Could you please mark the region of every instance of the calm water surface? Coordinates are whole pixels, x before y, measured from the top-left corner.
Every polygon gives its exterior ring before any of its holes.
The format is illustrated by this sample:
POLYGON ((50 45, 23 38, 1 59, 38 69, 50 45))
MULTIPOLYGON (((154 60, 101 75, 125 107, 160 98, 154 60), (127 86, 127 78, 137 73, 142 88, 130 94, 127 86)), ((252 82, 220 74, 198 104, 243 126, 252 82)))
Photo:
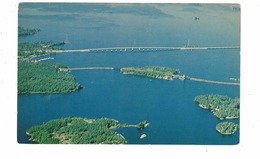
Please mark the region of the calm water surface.
MULTIPOLYGON (((211 112, 200 108, 194 102, 194 96, 208 94, 217 94, 226 95, 233 98, 240 96, 238 86, 221 85, 191 81, 184 81, 176 80, 168 81, 123 75, 117 70, 109 71, 72 71, 71 73, 84 88, 77 92, 67 94, 51 95, 28 95, 18 96, 18 143, 29 143, 25 131, 32 126, 41 124, 52 119, 67 117, 99 118, 104 117, 113 118, 122 123, 137 123, 144 120, 148 120, 150 124, 144 131, 139 131, 133 128, 126 128, 118 130, 127 140, 129 144, 235 144, 239 142, 239 131, 231 136, 220 135, 215 129, 216 124, 220 122, 211 112), (145 139, 139 139, 141 133, 148 135, 145 139)), ((57 4, 42 4, 20 4, 19 9, 19 26, 30 28, 39 28, 43 31, 35 35, 19 38, 19 42, 52 41, 63 41, 67 34, 71 43, 63 47, 66 49, 76 49, 100 47, 133 46, 184 46, 189 39, 193 45, 206 46, 239 46, 239 22, 240 12, 232 9, 233 5, 137 5, 57 4), (194 15, 200 17, 199 21, 194 21, 194 15)), ((118 68, 132 66, 161 66, 179 68, 181 73, 193 77, 230 82, 229 78, 239 78, 240 58, 238 49, 225 50, 176 51, 162 52, 130 53, 66 53, 53 55, 54 59, 44 62, 59 62, 71 67, 105 66, 118 68)), ((239 123, 238 119, 233 122, 239 123)))

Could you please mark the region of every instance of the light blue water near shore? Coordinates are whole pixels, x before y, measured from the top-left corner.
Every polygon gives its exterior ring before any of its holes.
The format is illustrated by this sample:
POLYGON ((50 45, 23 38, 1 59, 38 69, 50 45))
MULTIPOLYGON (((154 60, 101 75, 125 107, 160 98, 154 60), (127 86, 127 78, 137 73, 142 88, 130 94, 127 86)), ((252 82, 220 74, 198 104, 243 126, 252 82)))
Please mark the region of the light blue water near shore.
MULTIPOLYGON (((25 132, 29 128, 34 125, 38 125, 52 119, 76 116, 90 118, 99 118, 104 117, 113 118, 123 123, 137 123, 144 120, 149 121, 150 125, 144 130, 140 132, 133 128, 126 128, 118 130, 127 140, 129 144, 235 144, 239 142, 239 131, 231 136, 220 135, 215 129, 216 124, 220 122, 211 112, 200 108, 194 102, 194 96, 208 94, 217 94, 226 95, 233 98, 240 95, 238 86, 221 85, 191 81, 174 80, 170 81, 123 75, 117 70, 112 71, 71 71, 77 81, 85 87, 81 90, 73 93, 54 95, 28 95, 18 96, 18 142, 23 143, 29 142, 25 132), (139 139, 141 132, 148 136, 144 139, 139 139)), ((19 26, 34 28, 40 28, 42 31, 36 35, 18 38, 20 42, 28 41, 32 42, 39 41, 63 41, 67 34, 71 43, 63 47, 67 49, 76 49, 102 47, 129 46, 184 46, 189 39, 194 45, 205 46, 239 46, 239 12, 233 10, 231 5, 220 6, 216 5, 135 5, 73 5, 57 4, 53 5, 45 4, 22 4, 19 11, 19 26), (200 16, 200 21, 194 21, 194 16, 200 16), (140 11, 141 8, 148 12, 140 11)), ((44 62, 59 62, 71 67, 105 66, 118 68, 132 66, 161 66, 179 68, 181 73, 193 77, 212 80, 229 81, 230 77, 239 79, 240 63, 239 50, 231 49, 229 50, 214 50, 180 51, 135 53, 68 53, 52 55, 55 59, 44 62)), ((238 120, 233 120, 238 123, 238 120)))

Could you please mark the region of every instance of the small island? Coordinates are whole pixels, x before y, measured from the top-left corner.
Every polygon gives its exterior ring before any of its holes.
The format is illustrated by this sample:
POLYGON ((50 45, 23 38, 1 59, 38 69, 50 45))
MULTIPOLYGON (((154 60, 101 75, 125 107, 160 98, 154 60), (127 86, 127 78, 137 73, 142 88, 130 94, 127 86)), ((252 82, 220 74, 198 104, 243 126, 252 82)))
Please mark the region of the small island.
POLYGON ((140 139, 143 139, 147 137, 147 135, 145 134, 141 134, 140 139))
POLYGON ((141 122, 136 125, 136 127, 138 130, 142 130, 150 124, 145 120, 146 121, 141 122))
POLYGON ((149 66, 145 67, 133 67, 121 68, 120 71, 123 74, 125 74, 139 76, 153 78, 161 79, 166 80, 171 80, 175 78, 179 78, 179 75, 177 75, 181 72, 177 69, 173 68, 162 67, 158 66, 149 66))
MULTIPOLYGON (((120 134, 112 130, 116 128, 128 127, 126 126, 132 127, 132 125, 126 124, 119 124, 117 120, 107 118, 91 119, 75 117, 71 118, 65 118, 52 120, 38 126, 34 126, 29 129, 26 133, 30 138, 30 140, 41 144, 122 144, 127 143, 126 139, 120 134)), ((146 123, 145 122, 140 123, 146 123)))
POLYGON ((24 36, 33 35, 41 31, 39 30, 41 29, 26 29, 22 27, 19 27, 18 25, 18 36, 24 36))
POLYGON ((233 99, 226 96, 218 95, 201 95, 203 96, 199 96, 195 97, 195 102, 202 108, 211 110, 213 114, 221 120, 228 119, 236 119, 240 117, 240 102, 239 98, 237 98, 233 99))
POLYGON ((239 125, 232 122, 222 122, 218 124, 217 123, 216 129, 218 132, 224 135, 230 135, 234 134, 239 127, 239 125))

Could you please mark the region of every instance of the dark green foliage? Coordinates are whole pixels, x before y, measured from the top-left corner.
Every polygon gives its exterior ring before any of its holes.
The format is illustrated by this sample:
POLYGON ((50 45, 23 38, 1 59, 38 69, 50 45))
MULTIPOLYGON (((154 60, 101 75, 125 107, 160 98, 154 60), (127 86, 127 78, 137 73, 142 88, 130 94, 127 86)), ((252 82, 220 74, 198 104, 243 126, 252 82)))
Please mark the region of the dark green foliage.
MULTIPOLYGON (((240 114, 240 103, 239 98, 232 99, 226 96, 218 95, 203 95, 195 97, 195 102, 202 108, 211 110, 213 114, 221 120, 228 119, 232 119, 239 118, 240 114)), ((234 134, 235 132, 239 127, 239 125, 231 122, 221 122, 216 126, 216 130, 220 133, 224 135, 234 134)))
POLYGON ((142 130, 143 129, 147 126, 148 122, 146 120, 142 122, 141 122, 136 125, 136 127, 138 130, 142 130))
POLYGON ((23 43, 19 43, 18 46, 18 57, 23 58, 29 58, 38 56, 45 55, 53 53, 55 53, 56 50, 62 50, 59 48, 55 48, 55 46, 58 46, 66 44, 64 42, 60 42, 56 43, 51 41, 47 42, 43 42, 29 43, 27 42, 23 43))
POLYGON ((116 120, 105 118, 99 118, 101 119, 96 119, 95 123, 102 126, 103 127, 110 128, 110 127, 118 125, 116 120))
POLYGON ((74 77, 69 74, 68 72, 60 71, 60 68, 65 68, 65 66, 57 63, 48 64, 37 62, 31 62, 20 60, 18 60, 18 93, 19 95, 24 94, 46 94, 65 93, 72 92, 80 89, 82 86, 75 81, 74 77))
POLYGON ((176 77, 174 76, 180 73, 178 69, 173 68, 169 68, 157 66, 149 66, 147 67, 139 67, 141 68, 135 67, 121 68, 120 70, 122 74, 129 74, 138 76, 142 76, 152 78, 156 78, 161 79, 170 80, 176 77))
POLYGON ((26 29, 22 27, 18 27, 18 36, 23 36, 32 35, 37 33, 41 30, 39 29, 26 29))
POLYGON ((67 123, 71 120, 69 119, 58 119, 56 120, 52 120, 44 124, 43 123, 44 127, 42 126, 34 126, 27 131, 27 134, 30 136, 31 140, 39 143, 46 144, 58 144, 59 142, 59 140, 55 138, 51 137, 53 136, 52 132, 56 131, 63 127, 67 125, 67 123))
POLYGON ((218 132, 224 135, 229 135, 234 134, 239 127, 239 125, 231 122, 222 122, 218 124, 217 123, 216 129, 218 132))
POLYGON ((126 143, 126 140, 119 134, 108 128, 117 125, 117 121, 112 119, 104 118, 93 120, 94 119, 74 118, 64 118, 60 119, 52 120, 42 125, 38 126, 34 126, 30 128, 27 132, 31 140, 43 144, 51 143, 58 144, 56 143, 66 144, 64 143, 71 144, 101 144, 99 143, 106 144, 121 144, 126 143))
POLYGON ((66 67, 60 64, 54 63, 50 64, 46 64, 38 62, 29 62, 28 58, 36 57, 42 55, 54 53, 57 48, 54 48, 54 46, 63 45, 63 42, 59 43, 49 42, 41 42, 39 43, 19 43, 18 48, 18 54, 19 58, 18 63, 18 94, 44 94, 65 93, 72 92, 78 90, 83 87, 80 84, 76 83, 74 77, 69 74, 65 70, 67 69, 61 69, 66 67))
POLYGON ((220 120, 229 119, 239 118, 240 114, 240 103, 239 98, 232 99, 226 96, 218 95, 201 95, 203 96, 199 96, 195 97, 195 102, 199 104, 199 106, 205 109, 210 109, 216 117, 218 117, 220 120))

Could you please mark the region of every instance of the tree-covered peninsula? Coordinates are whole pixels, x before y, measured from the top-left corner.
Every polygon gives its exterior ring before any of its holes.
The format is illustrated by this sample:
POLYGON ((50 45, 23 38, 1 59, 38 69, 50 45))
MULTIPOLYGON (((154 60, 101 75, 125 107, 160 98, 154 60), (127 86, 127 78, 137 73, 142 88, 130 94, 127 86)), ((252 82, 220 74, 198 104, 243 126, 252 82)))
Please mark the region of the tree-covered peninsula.
POLYGON ((117 120, 106 118, 94 119, 90 119, 75 117, 72 118, 65 118, 52 120, 38 126, 34 126, 27 130, 27 134, 30 138, 30 140, 42 144, 123 144, 127 142, 125 138, 120 134, 112 130, 116 128, 127 127, 129 124, 119 124, 117 120))
POLYGON ((126 74, 140 76, 152 78, 162 79, 167 80, 172 80, 174 78, 180 77, 176 75, 180 73, 181 72, 177 69, 173 68, 162 67, 158 66, 148 66, 146 67, 133 67, 121 68, 120 71, 122 74, 126 74))
POLYGON ((31 62, 22 60, 18 60, 18 93, 19 95, 26 94, 48 94, 67 93, 72 92, 78 90, 82 88, 82 86, 75 81, 74 77, 67 72, 61 71, 60 67, 61 68, 67 67, 61 64, 53 63, 46 64, 46 63, 35 62, 31 62))
MULTIPOLYGON (((43 42, 29 43, 27 42, 18 44, 18 95, 29 94, 48 94, 67 93, 72 92, 78 90, 83 87, 75 81, 74 77, 67 72, 66 66, 61 64, 53 63, 41 63, 35 60, 31 60, 33 57, 42 56, 54 53, 58 50, 62 50, 56 46, 64 45, 64 42, 49 42, 43 42)), ((26 29, 19 27, 18 36, 23 35, 31 35, 36 33, 39 31, 36 29, 26 29)))
POLYGON ((224 135, 229 135, 234 134, 239 127, 239 125, 232 122, 222 122, 218 124, 217 123, 216 129, 218 132, 224 135))
POLYGON ((221 120, 228 119, 234 119, 239 118, 240 114, 240 102, 239 98, 237 98, 233 99, 226 96, 218 95, 203 95, 195 97, 195 102, 202 108, 211 110, 213 114, 221 120))
POLYGON ((28 59, 39 56, 43 56, 45 55, 52 54, 59 50, 63 50, 60 48, 55 47, 58 46, 66 44, 63 42, 54 42, 50 41, 48 42, 44 42, 28 43, 30 42, 20 43, 18 45, 18 56, 19 58, 28 59))
POLYGON ((26 29, 22 27, 18 27, 18 36, 22 36, 33 35, 41 31, 39 30, 41 29, 26 29))

